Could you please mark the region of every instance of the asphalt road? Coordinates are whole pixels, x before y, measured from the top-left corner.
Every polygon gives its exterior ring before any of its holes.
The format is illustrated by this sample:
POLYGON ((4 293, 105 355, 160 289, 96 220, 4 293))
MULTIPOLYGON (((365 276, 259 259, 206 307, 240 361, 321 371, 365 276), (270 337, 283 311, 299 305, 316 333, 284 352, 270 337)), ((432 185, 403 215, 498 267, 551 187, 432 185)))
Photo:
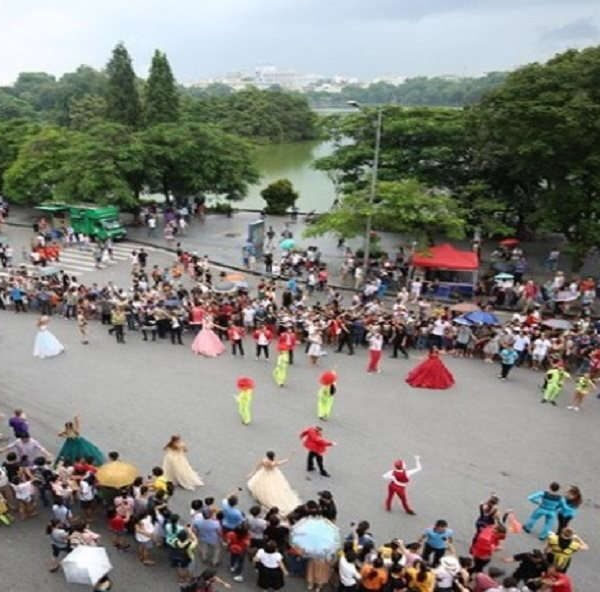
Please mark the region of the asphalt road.
MULTIPOLYGON (((293 458, 284 471, 304 500, 326 487, 333 492, 340 508, 339 526, 346 532, 351 522, 367 518, 379 543, 395 535, 411 541, 436 518, 446 518, 455 530, 458 550, 466 552, 478 503, 492 491, 499 493, 503 508, 512 507, 523 520, 531 509, 525 496, 556 478, 563 484, 578 483, 587 500, 573 526, 593 550, 575 557, 572 573, 581 590, 589 590, 596 579, 593 558, 599 544, 597 499, 592 498, 597 487, 600 401, 590 398, 579 415, 566 410, 565 394, 557 408, 539 405, 539 375, 518 369, 506 384, 497 380, 495 367, 476 361, 446 359, 458 382, 454 388, 443 393, 409 389, 402 378, 416 360, 384 360, 381 375, 366 375, 364 352, 354 357, 332 354, 322 360, 322 367, 335 367, 341 377, 332 420, 325 427, 325 435, 338 443, 325 458, 333 477, 306 479, 303 450, 297 437, 301 429, 315 422, 317 381, 321 368, 311 368, 300 352, 285 389, 278 389, 271 379, 271 365, 251 358, 236 360, 228 353, 213 361, 195 357, 189 349, 190 335, 183 347, 164 342, 145 344, 137 333, 128 333, 126 345, 117 345, 100 325, 92 324, 90 346, 79 345, 75 323, 54 318, 50 328, 67 347, 65 356, 40 362, 30 355, 35 332, 35 316, 1 312, 0 317, 0 411, 7 413, 17 406, 27 410, 35 436, 54 452, 61 445, 56 435, 65 420, 78 413, 82 416, 83 434, 105 450, 116 449, 145 472, 162 461, 162 447, 172 433, 180 433, 189 445, 191 461, 206 481, 199 495, 222 496, 244 483, 248 471, 268 448, 293 458), (409 518, 397 508, 389 515, 383 509, 384 483, 380 477, 397 457, 410 458, 420 453, 425 470, 414 477, 410 492, 418 516, 409 518), (240 425, 233 399, 236 376, 244 373, 256 378, 254 421, 248 428, 240 425)), ((24 592, 40 589, 49 592, 68 589, 60 576, 46 573, 49 545, 42 531, 46 516, 0 531, 2 590, 24 592)), ((163 562, 153 569, 141 568, 132 556, 117 555, 113 550, 115 590, 175 590, 174 577, 163 562)), ((506 545, 508 552, 527 550, 538 542, 526 534, 511 536, 506 545)), ((184 515, 193 495, 178 490, 172 504, 184 515)), ((245 493, 241 504, 247 508, 251 501, 245 493)))
MULTIPOLYGON (((436 519, 445 517, 455 531, 458 550, 466 553, 472 534, 477 504, 492 491, 499 493, 503 509, 513 507, 523 521, 532 509, 525 496, 555 479, 566 485, 577 483, 587 499, 573 526, 593 550, 576 556, 571 572, 580 590, 591 590, 595 581, 593 558, 600 543, 597 527, 599 500, 593 497, 597 487, 600 401, 592 397, 579 415, 564 409, 573 387, 570 383, 557 408, 539 405, 539 374, 517 369, 506 384, 496 380, 497 368, 478 361, 446 360, 457 380, 455 388, 441 393, 410 389, 403 381, 406 372, 418 361, 416 352, 409 361, 384 358, 382 375, 366 375, 364 351, 353 357, 331 353, 321 360, 321 368, 310 367, 300 350, 284 390, 276 387, 271 377, 272 364, 234 358, 228 353, 213 361, 195 357, 190 350, 191 335, 184 336, 185 346, 173 346, 168 342, 144 343, 138 333, 127 333, 127 344, 118 346, 99 324, 91 323, 91 345, 81 346, 75 324, 55 317, 50 328, 67 347, 67 354, 52 360, 35 360, 31 355, 37 317, 0 311, 0 411, 8 415, 16 406, 26 409, 35 436, 55 453, 62 443, 56 436, 63 423, 77 413, 82 416, 83 434, 106 451, 116 449, 145 473, 162 460, 162 448, 172 433, 180 433, 190 446, 190 459, 207 484, 196 495, 221 497, 244 484, 246 475, 267 448, 292 459, 284 471, 303 499, 314 497, 323 487, 333 491, 340 510, 339 526, 349 532, 351 522, 368 519, 378 543, 397 535, 411 541, 436 519), (333 417, 325 427, 325 435, 338 443, 325 458, 332 479, 306 478, 303 450, 297 435, 303 428, 316 422, 316 396, 319 375, 323 368, 335 368, 340 376, 333 417), (381 476, 399 456, 411 462, 413 454, 421 454, 424 469, 411 483, 410 496, 418 516, 409 517, 396 508, 391 515, 382 509, 385 486, 381 476), (233 399, 237 375, 248 374, 256 380, 253 425, 241 426, 233 399)), ((0 588, 3 592, 58 591, 69 589, 60 574, 48 574, 49 544, 42 531, 47 518, 43 511, 39 518, 0 530, 0 588)), ((175 578, 163 559, 154 568, 143 568, 131 554, 119 554, 110 549, 116 591, 176 590, 175 578)), ((123 255, 116 264, 99 271, 84 268, 80 277, 87 283, 112 281, 123 288, 129 284, 129 264, 123 255)), ((538 544, 534 536, 514 535, 506 542, 506 554, 526 550, 538 544)), ((192 494, 178 491, 171 505, 186 516, 192 494)), ((8 229, 16 251, 29 232, 14 228, 8 229)), ((152 251, 149 264, 167 265, 173 255, 152 251)), ((252 500, 244 493, 241 506, 247 508, 252 500)), ((94 526, 105 532, 99 520, 94 526)))

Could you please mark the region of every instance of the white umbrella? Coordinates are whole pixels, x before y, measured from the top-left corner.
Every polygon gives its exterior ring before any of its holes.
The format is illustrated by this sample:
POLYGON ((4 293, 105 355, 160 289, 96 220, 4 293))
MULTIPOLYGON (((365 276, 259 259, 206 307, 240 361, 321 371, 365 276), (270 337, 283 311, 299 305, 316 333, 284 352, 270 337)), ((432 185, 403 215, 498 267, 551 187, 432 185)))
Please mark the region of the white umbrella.
POLYGON ((106 552, 105 548, 84 545, 80 545, 73 550, 63 559, 61 563, 67 582, 72 583, 93 586, 105 575, 113 568, 106 552))

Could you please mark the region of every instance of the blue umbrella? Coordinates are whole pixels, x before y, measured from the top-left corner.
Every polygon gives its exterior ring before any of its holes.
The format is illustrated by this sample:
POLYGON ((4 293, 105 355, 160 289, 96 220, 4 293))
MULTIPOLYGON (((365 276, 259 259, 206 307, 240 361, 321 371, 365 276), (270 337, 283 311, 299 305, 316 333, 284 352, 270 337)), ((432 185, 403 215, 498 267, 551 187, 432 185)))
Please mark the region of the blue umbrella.
POLYGON ((341 539, 340 532, 337 526, 330 521, 326 519, 318 517, 310 517, 301 520, 292 526, 290 540, 292 545, 301 550, 302 554, 308 557, 325 559, 333 557, 341 547, 341 539))
POLYGON ((474 311, 463 315, 465 319, 474 324, 489 325, 499 325, 500 323, 498 319, 494 314, 484 311, 474 311))
POLYGON ((454 323, 462 325, 469 325, 473 324, 472 322, 467 319, 463 316, 460 316, 453 319, 453 321, 454 323))
POLYGON ((280 245, 279 245, 282 250, 290 250, 294 248, 295 244, 295 243, 294 239, 289 238, 281 241, 280 245))

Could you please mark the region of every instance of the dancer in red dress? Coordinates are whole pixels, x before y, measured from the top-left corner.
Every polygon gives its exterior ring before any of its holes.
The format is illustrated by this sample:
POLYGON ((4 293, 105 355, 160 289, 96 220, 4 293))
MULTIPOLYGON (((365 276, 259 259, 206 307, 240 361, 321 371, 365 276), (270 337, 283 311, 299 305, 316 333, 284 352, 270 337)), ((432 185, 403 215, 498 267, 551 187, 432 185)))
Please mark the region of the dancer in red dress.
POLYGON ((441 360, 437 349, 433 348, 429 354, 428 358, 410 371, 405 380, 410 385, 416 388, 441 389, 446 389, 455 384, 454 378, 441 360))

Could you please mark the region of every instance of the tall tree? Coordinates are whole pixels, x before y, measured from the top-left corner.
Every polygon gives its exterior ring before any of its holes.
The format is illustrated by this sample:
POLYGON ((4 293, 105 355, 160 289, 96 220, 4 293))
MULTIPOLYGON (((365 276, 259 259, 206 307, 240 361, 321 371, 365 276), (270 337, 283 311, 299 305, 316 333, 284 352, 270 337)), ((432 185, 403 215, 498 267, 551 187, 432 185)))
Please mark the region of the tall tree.
POLYGON ((18 157, 4 173, 3 178, 4 182, 3 187, 4 192, 8 198, 16 203, 38 204, 52 197, 55 185, 60 179, 60 171, 63 162, 62 151, 69 146, 70 132, 64 128, 46 126, 22 144, 19 150, 18 157))
POLYGON ((378 184, 376 197, 373 203, 369 203, 363 190, 345 195, 338 206, 319 216, 315 223, 309 226, 306 232, 306 236, 317 236, 332 232, 349 238, 365 233, 367 216, 372 216, 372 227, 377 230, 402 233, 413 237, 422 243, 433 244, 438 236, 447 236, 451 238, 460 238, 464 236, 465 221, 463 212, 456 200, 442 192, 429 190, 413 178, 400 181, 383 181, 378 184))
POLYGON ((0 192, 3 187, 3 177, 4 173, 13 163, 17 158, 21 145, 25 143, 30 137, 38 132, 40 128, 39 124, 23 119, 13 119, 0 122, 0 192))
POLYGON ((107 65, 108 82, 106 99, 107 105, 107 116, 109 120, 136 128, 141 122, 141 104, 137 88, 136 81, 131 59, 127 50, 123 44, 119 43, 114 49, 110 60, 107 65))
POLYGON ((469 110, 469 134, 478 174, 483 177, 497 199, 501 200, 517 220, 520 233, 526 235, 540 229, 560 232, 568 239, 575 269, 579 267, 590 248, 600 246, 600 128, 600 46, 579 51, 571 50, 558 55, 545 64, 531 64, 512 73, 501 87, 487 96, 481 103, 469 110))
POLYGON ((176 124, 166 123, 146 129, 140 135, 145 149, 145 168, 149 177, 149 185, 152 190, 162 192, 167 198, 171 197, 179 198, 203 192, 208 192, 225 196, 229 199, 239 199, 246 193, 248 184, 258 181, 258 174, 252 162, 250 146, 243 140, 225 133, 216 127, 191 123, 176 124))
POLYGON ((162 123, 168 123, 176 121, 179 116, 179 97, 172 71, 169 63, 166 54, 156 50, 152 60, 149 77, 146 84, 144 96, 145 100, 144 109, 145 121, 146 125, 150 126, 162 123))

